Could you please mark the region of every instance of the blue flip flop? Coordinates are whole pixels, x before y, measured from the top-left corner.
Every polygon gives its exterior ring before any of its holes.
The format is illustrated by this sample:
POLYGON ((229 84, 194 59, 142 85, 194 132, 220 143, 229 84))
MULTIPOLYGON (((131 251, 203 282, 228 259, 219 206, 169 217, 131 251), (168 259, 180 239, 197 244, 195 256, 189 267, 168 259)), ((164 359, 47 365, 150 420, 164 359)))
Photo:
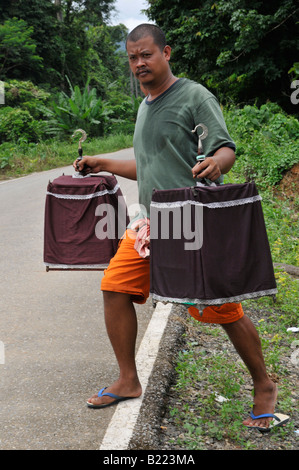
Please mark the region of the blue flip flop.
POLYGON ((273 418, 273 419, 268 427, 254 426, 246 425, 246 428, 259 430, 260 432, 265 433, 270 432, 272 428, 280 426, 282 426, 288 422, 289 420, 289 416, 277 413, 275 414, 267 413, 256 416, 251 410, 250 417, 254 420, 267 417, 273 418))
POLYGON ((135 398, 138 398, 136 397, 124 397, 113 394, 108 392, 104 393, 104 389, 105 391, 107 387, 103 387, 98 393, 98 397, 107 396, 114 398, 114 401, 110 402, 112 403, 97 405, 93 404, 89 402, 87 402, 87 406, 91 408, 104 408, 118 404, 119 402, 135 398))

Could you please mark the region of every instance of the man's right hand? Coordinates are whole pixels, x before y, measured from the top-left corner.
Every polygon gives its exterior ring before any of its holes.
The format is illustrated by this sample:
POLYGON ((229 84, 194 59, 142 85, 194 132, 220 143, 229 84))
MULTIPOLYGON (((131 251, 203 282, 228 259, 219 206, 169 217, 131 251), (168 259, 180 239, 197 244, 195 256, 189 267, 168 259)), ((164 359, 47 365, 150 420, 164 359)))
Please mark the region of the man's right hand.
POLYGON ((112 159, 96 155, 94 156, 85 156, 81 159, 74 160, 73 166, 77 172, 82 172, 86 175, 92 173, 106 172, 133 180, 137 180, 136 167, 136 163, 135 159, 127 160, 112 159))
POLYGON ((73 164, 74 169, 79 172, 84 172, 84 174, 97 173, 103 170, 102 167, 100 159, 89 156, 85 156, 81 159, 76 159, 73 164))

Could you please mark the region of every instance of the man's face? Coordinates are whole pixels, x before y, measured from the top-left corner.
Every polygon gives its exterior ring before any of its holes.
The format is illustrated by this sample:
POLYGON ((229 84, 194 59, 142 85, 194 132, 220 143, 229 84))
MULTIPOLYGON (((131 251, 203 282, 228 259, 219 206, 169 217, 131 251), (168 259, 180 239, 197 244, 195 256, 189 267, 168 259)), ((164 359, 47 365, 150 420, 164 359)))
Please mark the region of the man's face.
POLYGON ((144 87, 159 86, 159 84, 165 80, 165 78, 169 73, 169 63, 171 50, 169 46, 166 46, 163 51, 155 44, 152 36, 147 36, 136 42, 128 41, 127 44, 127 50, 130 67, 133 73, 144 87))

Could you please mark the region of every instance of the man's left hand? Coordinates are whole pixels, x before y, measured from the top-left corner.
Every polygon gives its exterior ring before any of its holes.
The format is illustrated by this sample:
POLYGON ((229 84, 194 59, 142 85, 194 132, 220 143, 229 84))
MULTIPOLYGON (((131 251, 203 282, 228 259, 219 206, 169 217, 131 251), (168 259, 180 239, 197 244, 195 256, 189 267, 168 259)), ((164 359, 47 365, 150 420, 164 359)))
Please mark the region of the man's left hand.
POLYGON ((210 181, 214 181, 218 179, 220 177, 221 173, 218 163, 212 158, 214 157, 207 157, 202 161, 197 163, 192 169, 192 173, 194 178, 206 178, 210 180, 210 181))

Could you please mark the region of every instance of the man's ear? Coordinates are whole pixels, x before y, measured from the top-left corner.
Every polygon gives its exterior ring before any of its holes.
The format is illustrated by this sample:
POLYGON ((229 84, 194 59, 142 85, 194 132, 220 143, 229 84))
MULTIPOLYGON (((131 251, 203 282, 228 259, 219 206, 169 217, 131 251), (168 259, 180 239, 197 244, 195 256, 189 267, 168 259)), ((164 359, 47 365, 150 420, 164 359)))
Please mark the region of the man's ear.
POLYGON ((166 45, 163 51, 164 56, 167 61, 169 61, 171 56, 171 47, 168 45, 166 45))

